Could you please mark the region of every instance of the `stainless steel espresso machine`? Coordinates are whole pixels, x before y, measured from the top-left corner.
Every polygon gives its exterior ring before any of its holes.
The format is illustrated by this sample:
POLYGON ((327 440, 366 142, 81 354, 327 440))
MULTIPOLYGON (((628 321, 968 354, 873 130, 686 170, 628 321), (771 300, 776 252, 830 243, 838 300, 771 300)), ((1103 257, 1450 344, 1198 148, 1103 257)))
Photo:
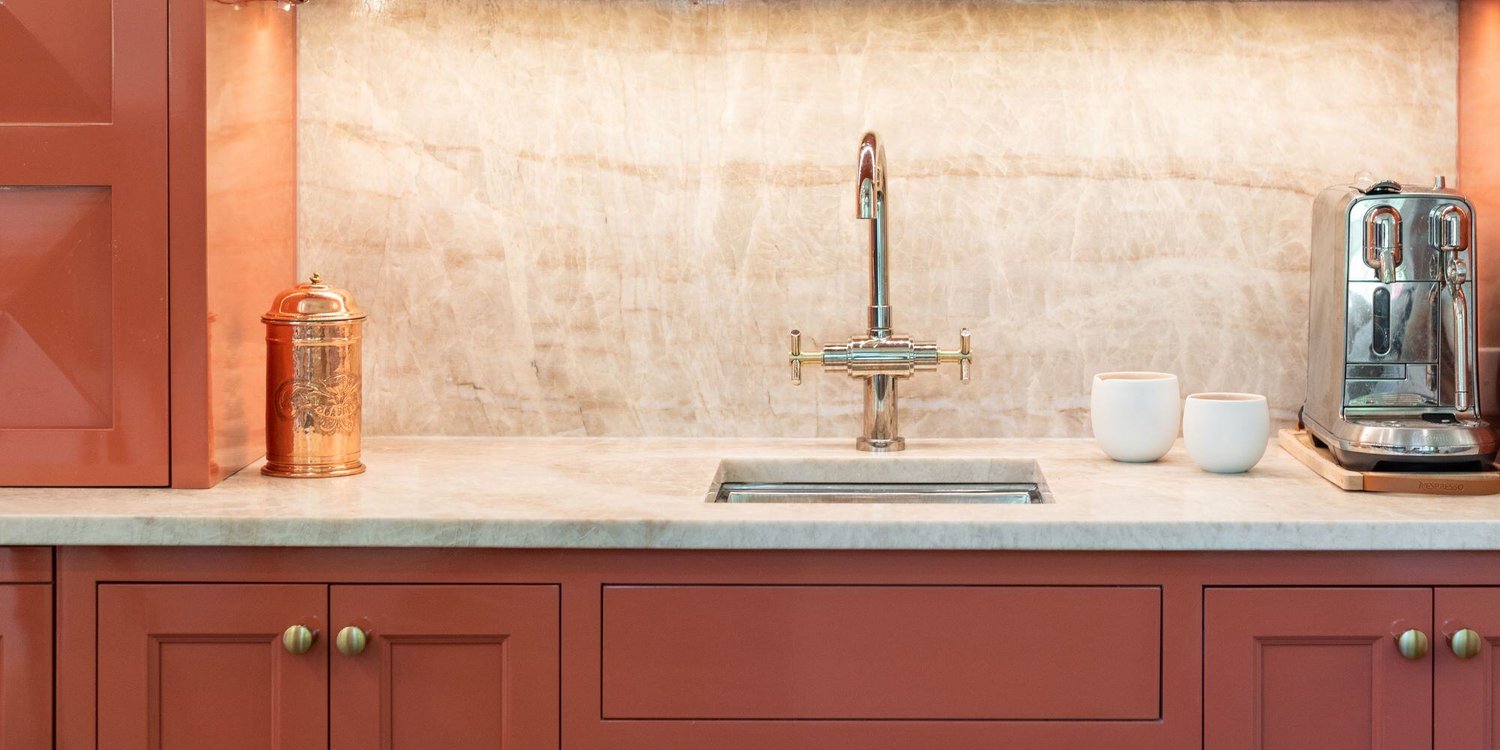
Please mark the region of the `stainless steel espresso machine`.
POLYGON ((1350 469, 1432 470, 1443 465, 1487 467, 1497 453, 1497 433, 1480 417, 1477 361, 1474 208, 1464 196, 1446 188, 1441 176, 1431 189, 1413 189, 1390 181, 1326 189, 1315 201, 1312 232, 1308 391, 1301 415, 1304 426, 1330 449, 1339 462, 1350 469))

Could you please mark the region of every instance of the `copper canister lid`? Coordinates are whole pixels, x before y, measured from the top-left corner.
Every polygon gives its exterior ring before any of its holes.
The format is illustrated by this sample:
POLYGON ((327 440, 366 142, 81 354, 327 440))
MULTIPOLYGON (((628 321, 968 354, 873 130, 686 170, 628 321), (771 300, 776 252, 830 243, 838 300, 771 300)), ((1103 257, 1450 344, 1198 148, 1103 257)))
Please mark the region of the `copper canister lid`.
POLYGON ((315 272, 307 282, 283 291, 276 296, 269 311, 262 316, 262 321, 267 323, 326 322, 359 320, 367 317, 348 291, 324 284, 320 275, 315 272))

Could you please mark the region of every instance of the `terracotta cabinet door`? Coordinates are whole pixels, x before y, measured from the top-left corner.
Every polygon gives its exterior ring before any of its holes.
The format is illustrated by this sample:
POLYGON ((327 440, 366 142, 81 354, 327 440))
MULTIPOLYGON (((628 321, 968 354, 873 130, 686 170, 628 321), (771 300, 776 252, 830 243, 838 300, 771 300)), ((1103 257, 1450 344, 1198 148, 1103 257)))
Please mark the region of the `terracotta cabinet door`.
POLYGON ((1209 750, 1270 749, 1279 750, 1419 750, 1432 747, 1432 653, 1415 660, 1401 656, 1395 638, 1409 628, 1431 635, 1433 592, 1425 588, 1323 589, 1209 589, 1205 594, 1205 635, 1204 746, 1209 750))
POLYGON ((415 586, 333 586, 331 598, 331 630, 358 627, 369 633, 364 651, 350 656, 335 650, 331 662, 331 744, 334 750, 557 750, 560 736, 559 588, 555 586, 532 585, 423 585, 415 586))
POLYGON ((314 750, 327 748, 327 637, 319 632, 307 653, 293 654, 282 644, 285 629, 300 624, 319 631, 328 604, 325 585, 147 585, 115 584, 99 586, 97 660, 98 748, 112 750, 314 750))
POLYGON ((1438 588, 1435 594, 1435 617, 1439 635, 1434 639, 1435 745, 1438 750, 1472 750, 1500 748, 1500 661, 1493 650, 1500 644, 1500 588, 1438 588), (1460 639, 1456 650, 1454 636, 1466 628, 1478 636, 1477 653, 1462 648, 1467 645, 1460 639))
POLYGON ((45 750, 52 747, 52 603, 51 586, 44 584, 0 584, 0 750, 45 750))
POLYGON ((167 3, 160 0, 7 0, 0 4, 0 374, 0 485, 164 485, 168 483, 168 408, 166 163, 167 3))

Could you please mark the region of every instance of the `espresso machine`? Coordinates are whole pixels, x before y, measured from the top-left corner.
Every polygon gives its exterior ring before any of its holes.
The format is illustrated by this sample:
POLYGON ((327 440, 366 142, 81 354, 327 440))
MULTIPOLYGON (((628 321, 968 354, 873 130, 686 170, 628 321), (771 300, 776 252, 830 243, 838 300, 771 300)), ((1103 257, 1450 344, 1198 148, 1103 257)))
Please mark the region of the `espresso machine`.
POLYGON ((1346 468, 1420 471, 1488 467, 1497 453, 1497 433, 1480 416, 1477 360, 1474 208, 1462 194, 1447 188, 1441 176, 1430 189, 1415 189, 1390 181, 1330 188, 1316 198, 1313 214, 1307 399, 1301 409, 1301 422, 1346 468))

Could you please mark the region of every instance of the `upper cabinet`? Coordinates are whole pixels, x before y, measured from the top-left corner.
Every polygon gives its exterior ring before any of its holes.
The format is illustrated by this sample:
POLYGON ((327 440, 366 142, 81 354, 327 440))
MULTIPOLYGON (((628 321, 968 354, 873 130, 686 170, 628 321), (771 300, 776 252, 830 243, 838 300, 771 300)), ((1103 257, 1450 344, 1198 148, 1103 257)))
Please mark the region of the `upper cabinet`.
POLYGON ((0 364, 0 485, 164 485, 168 483, 167 175, 167 11, 161 0, 83 0, 61 4, 44 0, 9 0, 0 6, 0 46, 7 50, 0 74, 0 200, 0 364))
POLYGON ((242 12, 213 0, 8 0, 0 5, 0 92, 0 280, 0 485, 125 486, 209 486, 261 455, 263 445, 260 306, 294 278, 295 256, 295 15, 270 2, 250 3, 242 12))

